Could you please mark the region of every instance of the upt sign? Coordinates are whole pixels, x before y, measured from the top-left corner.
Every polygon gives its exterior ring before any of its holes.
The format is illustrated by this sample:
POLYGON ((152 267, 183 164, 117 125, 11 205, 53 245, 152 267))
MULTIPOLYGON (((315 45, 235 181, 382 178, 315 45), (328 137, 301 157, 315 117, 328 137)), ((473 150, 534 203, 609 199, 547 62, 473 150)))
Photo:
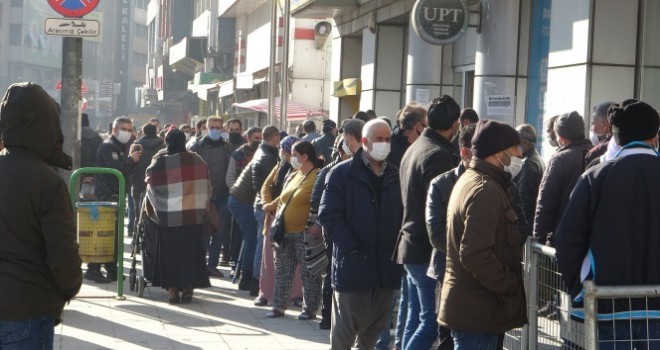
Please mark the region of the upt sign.
POLYGON ((451 15, 451 22, 457 23, 459 20, 459 16, 463 14, 463 9, 443 8, 438 8, 424 7, 424 19, 428 21, 448 22, 446 17, 451 15))

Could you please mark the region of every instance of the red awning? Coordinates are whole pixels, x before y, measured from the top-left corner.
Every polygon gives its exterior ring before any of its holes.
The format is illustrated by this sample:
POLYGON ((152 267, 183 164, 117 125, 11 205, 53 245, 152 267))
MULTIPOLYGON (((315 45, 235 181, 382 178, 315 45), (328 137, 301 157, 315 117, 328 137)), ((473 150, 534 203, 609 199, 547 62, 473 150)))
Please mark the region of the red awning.
MULTIPOLYGON (((323 111, 312 109, 293 101, 287 101, 287 120, 304 119, 308 117, 319 115, 326 115, 323 111)), ((268 114, 268 99, 258 99, 256 100, 252 100, 240 103, 233 103, 232 107, 237 107, 249 109, 268 114)), ((275 113, 278 117, 280 114, 280 99, 278 98, 275 102, 275 113)))

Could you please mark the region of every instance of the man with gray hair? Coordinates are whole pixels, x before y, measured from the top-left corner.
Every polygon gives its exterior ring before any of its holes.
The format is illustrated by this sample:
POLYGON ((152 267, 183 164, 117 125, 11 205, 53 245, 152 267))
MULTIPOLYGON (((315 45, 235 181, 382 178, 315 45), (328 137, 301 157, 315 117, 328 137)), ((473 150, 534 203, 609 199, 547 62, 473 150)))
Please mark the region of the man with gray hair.
POLYGON ((610 131, 610 124, 608 120, 608 108, 617 103, 609 101, 598 104, 594 108, 591 122, 590 139, 594 147, 585 155, 585 164, 588 165, 601 157, 607 150, 611 136, 610 131))
POLYGON ((394 129, 392 137, 392 151, 387 159, 398 167, 400 164, 405 152, 410 145, 415 142, 427 126, 427 111, 425 107, 413 101, 404 106, 398 114, 398 126, 394 129))
POLYGON ((331 349, 350 349, 357 343, 358 349, 373 349, 381 332, 387 325, 393 291, 400 287, 402 267, 391 260, 391 255, 395 245, 402 221, 403 211, 398 171, 394 165, 387 163, 386 159, 390 151, 391 131, 387 123, 378 118, 365 123, 362 133, 362 147, 350 149, 354 152, 353 158, 339 164, 329 172, 320 204, 319 218, 327 239, 333 243, 331 280, 334 287, 331 335, 331 349))
POLYGON ((538 196, 539 188, 545 168, 543 160, 536 149, 536 131, 532 125, 528 124, 521 124, 516 129, 521 140, 521 145, 523 157, 523 161, 521 171, 513 180, 517 185, 520 190, 522 209, 528 221, 533 220, 536 208, 536 201, 538 196))

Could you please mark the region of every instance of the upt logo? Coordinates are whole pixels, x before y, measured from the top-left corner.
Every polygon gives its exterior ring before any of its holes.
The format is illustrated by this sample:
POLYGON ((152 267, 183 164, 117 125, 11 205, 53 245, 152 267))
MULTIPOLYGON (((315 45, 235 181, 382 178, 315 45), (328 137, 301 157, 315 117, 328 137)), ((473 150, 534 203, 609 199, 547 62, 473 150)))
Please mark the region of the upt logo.
POLYGON ((459 17, 463 12, 463 10, 459 9, 444 8, 424 7, 424 19, 428 21, 432 21, 445 22, 450 21, 456 23, 459 21, 459 17), (448 21, 447 17, 451 18, 448 21))

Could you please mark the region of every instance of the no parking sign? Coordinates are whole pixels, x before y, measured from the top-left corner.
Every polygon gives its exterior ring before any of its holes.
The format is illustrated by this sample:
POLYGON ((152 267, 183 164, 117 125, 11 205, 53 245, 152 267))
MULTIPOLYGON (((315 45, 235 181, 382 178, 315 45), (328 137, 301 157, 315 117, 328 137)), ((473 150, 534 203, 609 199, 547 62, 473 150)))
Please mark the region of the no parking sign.
POLYGON ((48 0, 49 5, 57 12, 62 15, 66 17, 82 17, 88 14, 95 9, 98 4, 99 4, 100 0, 48 0))

